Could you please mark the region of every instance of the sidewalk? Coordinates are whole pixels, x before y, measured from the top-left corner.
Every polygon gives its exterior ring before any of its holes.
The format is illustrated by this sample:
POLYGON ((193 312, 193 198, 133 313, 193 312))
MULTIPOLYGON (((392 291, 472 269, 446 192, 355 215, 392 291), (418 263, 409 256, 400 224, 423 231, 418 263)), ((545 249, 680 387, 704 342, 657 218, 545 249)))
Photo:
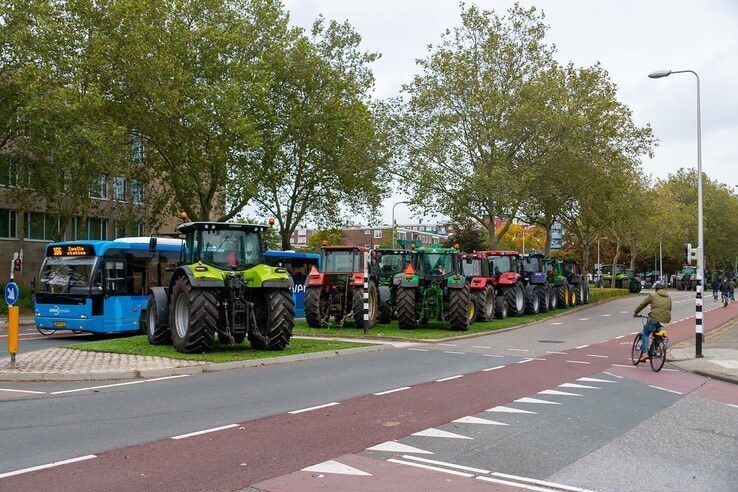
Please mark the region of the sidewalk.
POLYGON ((669 362, 680 369, 688 371, 705 376, 738 384, 738 318, 734 318, 722 326, 707 333, 703 342, 703 358, 699 359, 695 358, 695 343, 694 338, 676 345, 669 351, 669 362))
MULTIPOLYGON (((19 317, 19 326, 35 325, 34 316, 30 315, 23 315, 19 317)), ((8 322, 8 314, 4 315, 0 315, 0 328, 3 329, 7 328, 8 322)))

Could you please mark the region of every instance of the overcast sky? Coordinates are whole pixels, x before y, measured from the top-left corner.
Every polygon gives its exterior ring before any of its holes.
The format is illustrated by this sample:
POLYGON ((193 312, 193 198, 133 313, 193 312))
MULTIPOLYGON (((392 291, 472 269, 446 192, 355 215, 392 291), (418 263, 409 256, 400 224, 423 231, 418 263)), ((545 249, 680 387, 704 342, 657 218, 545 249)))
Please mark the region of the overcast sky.
MULTIPOLYGON (((663 177, 682 166, 696 166, 696 93, 694 77, 690 74, 676 74, 666 78, 654 80, 647 78, 648 73, 657 69, 693 69, 700 74, 702 87, 703 169, 708 175, 730 185, 738 185, 738 0, 723 1, 550 0, 536 2, 520 1, 524 5, 535 5, 544 11, 549 25, 548 41, 556 45, 558 60, 562 63, 572 62, 582 67, 600 61, 618 86, 621 100, 631 107, 637 124, 650 123, 660 142, 653 159, 644 158, 643 165, 645 172, 656 177, 663 177)), ((452 0, 285 0, 293 24, 308 28, 319 14, 341 21, 348 20, 362 36, 364 50, 382 53, 382 58, 373 65, 376 82, 375 95, 380 98, 392 97, 417 70, 415 60, 426 56, 428 43, 437 43, 443 30, 459 23, 459 3, 452 0)), ((480 0, 466 3, 502 12, 512 5, 511 1, 480 0)), ((384 204, 382 222, 389 224, 394 196, 384 204)), ((397 221, 407 221, 411 216, 404 206, 397 206, 397 221)))

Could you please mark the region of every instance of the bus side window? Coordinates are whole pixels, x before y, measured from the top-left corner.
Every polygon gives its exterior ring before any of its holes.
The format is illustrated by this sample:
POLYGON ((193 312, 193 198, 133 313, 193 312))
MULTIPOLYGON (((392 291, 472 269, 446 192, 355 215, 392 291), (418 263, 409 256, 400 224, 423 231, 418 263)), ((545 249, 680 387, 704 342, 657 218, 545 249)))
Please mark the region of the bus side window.
POLYGON ((148 289, 146 282, 147 267, 149 260, 149 256, 138 251, 131 251, 126 254, 127 263, 126 261, 128 282, 127 285, 127 293, 130 295, 145 295, 148 289))
POLYGON ((124 266, 125 262, 121 260, 106 260, 105 263, 106 290, 108 294, 125 294, 127 291, 126 285, 125 270, 124 266))
POLYGON ((180 252, 162 251, 159 253, 159 257, 161 277, 161 282, 159 285, 165 287, 169 285, 173 272, 179 262, 180 256, 180 252))

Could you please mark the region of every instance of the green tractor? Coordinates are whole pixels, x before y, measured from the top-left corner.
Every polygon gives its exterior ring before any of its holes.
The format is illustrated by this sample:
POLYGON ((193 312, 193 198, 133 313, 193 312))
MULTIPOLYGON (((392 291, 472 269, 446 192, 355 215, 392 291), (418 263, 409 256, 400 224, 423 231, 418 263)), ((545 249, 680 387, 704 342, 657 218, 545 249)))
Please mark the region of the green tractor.
POLYGON ((553 284, 553 292, 555 293, 556 301, 549 304, 550 309, 560 308, 561 309, 571 307, 577 305, 578 289, 572 289, 566 274, 564 267, 564 261, 551 258, 544 259, 544 264, 548 277, 548 282, 553 284))
POLYGON ((571 290, 574 294, 574 302, 578 305, 589 303, 589 285, 586 278, 582 274, 578 262, 573 260, 562 260, 562 266, 563 274, 567 279, 571 290))
POLYGON ((475 303, 471 302, 470 287, 463 274, 459 250, 455 248, 428 247, 417 249, 413 260, 402 273, 398 274, 399 284, 396 297, 396 310, 399 327, 403 329, 414 329, 427 324, 431 317, 443 322, 448 322, 451 330, 462 331, 468 330, 476 315, 475 303))
POLYGON ((602 269, 603 273, 602 278, 602 287, 609 288, 614 285, 615 288, 626 289, 631 293, 638 293, 642 289, 640 277, 636 276, 634 269, 623 269, 622 266, 618 265, 615 271, 614 279, 613 281, 612 266, 610 265, 603 265, 602 269))
POLYGON ((371 275, 378 286, 378 305, 377 322, 382 323, 390 323, 395 316, 395 309, 397 292, 401 281, 401 276, 397 276, 404 271, 408 264, 412 264, 415 251, 411 249, 389 248, 379 248, 374 250, 375 260, 372 264, 371 271, 371 275))
MULTIPOLYGON (((185 222, 178 227, 178 232, 185 237, 179 263, 174 269, 169 287, 150 287, 145 321, 147 336, 151 344, 172 344, 177 351, 186 353, 203 352, 214 347, 217 338, 220 343, 239 344, 247 337, 253 349, 282 350, 288 345, 294 324, 294 303, 292 297, 292 281, 286 269, 264 265, 262 233, 268 228, 261 225, 209 222, 185 222)), ((156 238, 152 238, 148 249, 156 249, 156 238)))
POLYGON ((677 274, 675 283, 674 287, 678 290, 696 290, 696 267, 685 266, 677 274))

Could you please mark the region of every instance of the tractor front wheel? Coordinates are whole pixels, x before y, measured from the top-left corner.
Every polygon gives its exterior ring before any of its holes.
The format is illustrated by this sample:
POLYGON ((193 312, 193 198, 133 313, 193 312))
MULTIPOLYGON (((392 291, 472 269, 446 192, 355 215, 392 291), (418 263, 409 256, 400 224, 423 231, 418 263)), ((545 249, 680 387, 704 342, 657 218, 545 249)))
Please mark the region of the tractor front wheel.
POLYGON ((525 305, 525 299, 523 286, 519 283, 518 283, 505 289, 504 295, 508 304, 508 314, 515 317, 524 315, 525 305))
POLYGON ((549 312, 549 299, 548 290, 545 285, 538 285, 536 288, 536 294, 539 298, 539 302, 540 312, 549 312))
POLYGON ((175 350, 184 353, 203 352, 213 347, 215 343, 215 335, 219 317, 218 301, 215 289, 205 288, 196 288, 191 285, 188 278, 184 276, 177 280, 172 291, 170 314, 173 318, 170 328, 171 337, 175 350))
POLYGON ((554 285, 549 285, 547 289, 549 310, 556 310, 558 307, 558 292, 557 287, 553 286, 554 285))
POLYGON ((257 310, 256 315, 257 326, 255 328, 261 336, 251 333, 247 336, 253 349, 261 350, 284 350, 289 343, 294 325, 294 302, 290 290, 286 289, 266 289, 265 295, 266 309, 257 310))
POLYGON ((304 309, 306 321, 311 328, 320 328, 327 325, 330 315, 330 308, 328 295, 324 293, 322 286, 315 286, 306 288, 304 299, 304 309))
POLYGON ((400 287, 397 292, 396 303, 396 310, 399 328, 405 330, 415 329, 418 328, 418 316, 416 304, 416 294, 417 290, 413 288, 406 288, 400 287))
POLYGON ((145 325, 147 338, 150 344, 155 345, 167 344, 171 343, 170 325, 162 323, 159 319, 159 311, 161 307, 157 305, 156 300, 153 294, 150 294, 148 300, 146 314, 146 323, 145 325))
POLYGON ((540 301, 538 293, 534 285, 529 285, 525 287, 524 295, 525 297, 525 310, 526 314, 537 314, 540 310, 540 301))
POLYGON ((475 293, 474 297, 476 304, 476 320, 482 322, 487 322, 492 320, 495 315, 495 297, 493 289, 490 287, 485 287, 485 288, 475 293))
POLYGON ((556 288, 558 308, 563 309, 569 307, 569 285, 561 285, 556 288))
POLYGON ((448 318, 451 330, 458 331, 464 331, 468 330, 470 325, 475 320, 476 306, 476 302, 471 302, 469 286, 465 285, 463 288, 449 289, 449 311, 448 318))
POLYGON ((495 317, 499 319, 503 319, 507 318, 508 314, 508 305, 506 300, 503 295, 495 296, 495 317))
POLYGON ((382 324, 391 323, 393 315, 391 297, 391 289, 387 286, 380 286, 378 290, 379 297, 378 299, 377 322, 382 324))
POLYGON ((584 286, 584 292, 583 303, 585 304, 589 304, 590 302, 590 298, 589 283, 585 283, 584 286))
MULTIPOLYGON (((352 301, 352 312, 355 324, 359 328, 364 328, 364 292, 363 287, 355 287, 354 289, 352 301)), ((366 329, 372 328, 375 323, 377 315, 377 307, 378 303, 376 285, 372 282, 369 283, 368 318, 366 329)))

